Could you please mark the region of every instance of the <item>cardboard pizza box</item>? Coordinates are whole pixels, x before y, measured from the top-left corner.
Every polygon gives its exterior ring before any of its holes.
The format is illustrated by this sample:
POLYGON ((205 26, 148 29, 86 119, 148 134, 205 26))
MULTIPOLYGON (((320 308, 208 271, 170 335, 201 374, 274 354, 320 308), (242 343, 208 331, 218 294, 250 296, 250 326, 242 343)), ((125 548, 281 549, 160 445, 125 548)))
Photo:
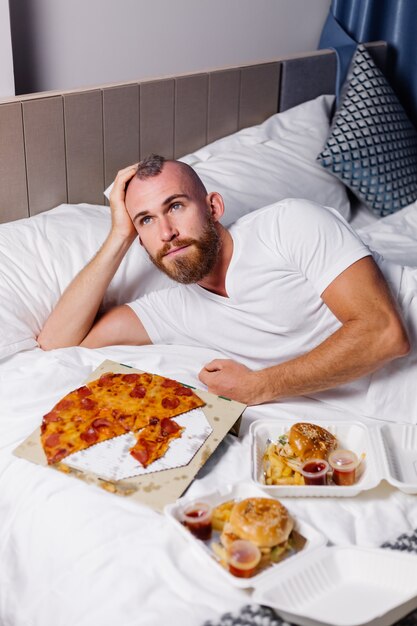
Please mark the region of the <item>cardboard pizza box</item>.
MULTIPOLYGON (((237 435, 241 415, 246 405, 197 389, 192 390, 206 403, 201 409, 208 424, 204 441, 186 464, 156 471, 152 471, 152 466, 148 466, 146 474, 117 480, 108 478, 104 472, 97 471, 94 460, 88 464, 88 469, 70 466, 63 460, 60 464, 48 466, 46 458, 41 444, 39 427, 20 445, 13 451, 16 456, 34 463, 52 468, 83 480, 89 484, 96 485, 110 492, 145 504, 158 511, 162 511, 165 505, 174 502, 185 491, 200 469, 210 457, 229 431, 237 435)), ((89 376, 85 383, 95 380, 105 373, 143 373, 142 371, 107 359, 89 376)), ((104 442, 93 447, 103 446, 104 442)))

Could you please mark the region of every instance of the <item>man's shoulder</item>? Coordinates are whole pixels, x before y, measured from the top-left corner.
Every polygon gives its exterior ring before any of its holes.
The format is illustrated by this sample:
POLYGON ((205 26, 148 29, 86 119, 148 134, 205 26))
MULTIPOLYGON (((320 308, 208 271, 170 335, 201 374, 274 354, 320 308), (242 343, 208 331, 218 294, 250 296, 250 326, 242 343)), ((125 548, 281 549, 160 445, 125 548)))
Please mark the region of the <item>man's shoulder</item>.
POLYGON ((324 207, 312 201, 300 198, 287 198, 255 210, 241 217, 235 222, 229 226, 230 231, 240 229, 251 228, 271 222, 276 223, 282 220, 297 220, 302 215, 312 211, 316 211, 331 210, 327 207, 324 207))

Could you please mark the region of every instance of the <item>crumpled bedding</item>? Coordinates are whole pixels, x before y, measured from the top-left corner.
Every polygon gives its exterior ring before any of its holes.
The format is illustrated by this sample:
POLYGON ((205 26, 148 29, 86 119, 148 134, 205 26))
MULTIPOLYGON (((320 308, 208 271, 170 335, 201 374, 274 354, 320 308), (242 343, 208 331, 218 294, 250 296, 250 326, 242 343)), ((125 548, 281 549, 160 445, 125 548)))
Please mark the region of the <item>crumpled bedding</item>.
MULTIPOLYGON (((104 360, 109 358, 142 369, 173 377, 187 384, 201 387, 197 375, 203 365, 218 355, 207 349, 181 346, 119 347, 98 349, 68 348, 45 353, 37 347, 5 359, 0 364, 0 626, 112 626, 116 623, 132 626, 172 623, 184 626, 200 626, 206 620, 218 620, 226 611, 236 611, 251 600, 249 592, 229 586, 209 565, 199 559, 191 544, 179 535, 164 516, 147 508, 46 468, 40 467, 13 456, 13 449, 39 425, 42 416, 68 390, 79 385, 104 360)), ((329 542, 338 545, 378 546, 417 528, 417 497, 400 492, 384 481, 379 486, 354 498, 289 498, 282 501, 297 519, 304 519, 327 536, 329 542)), ((225 485, 250 480, 250 449, 248 431, 251 421, 277 416, 290 418, 342 420, 364 418, 357 407, 335 405, 305 398, 248 408, 244 412, 240 438, 228 434, 190 486, 188 493, 196 497, 225 485)), ((417 264, 412 242, 417 243, 417 210, 415 206, 364 229, 363 235, 366 243, 388 257, 399 259, 403 250, 403 261, 417 264)))

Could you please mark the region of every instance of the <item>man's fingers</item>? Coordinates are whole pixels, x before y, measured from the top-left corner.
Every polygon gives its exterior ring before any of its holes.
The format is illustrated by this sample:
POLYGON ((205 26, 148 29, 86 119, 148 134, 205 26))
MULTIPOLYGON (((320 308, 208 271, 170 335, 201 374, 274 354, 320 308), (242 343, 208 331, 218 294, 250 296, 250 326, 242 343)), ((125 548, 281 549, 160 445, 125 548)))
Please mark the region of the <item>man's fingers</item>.
POLYGON ((205 365, 202 371, 212 372, 221 370, 225 361, 226 360, 219 359, 215 359, 205 365))
POLYGON ((219 367, 214 366, 215 362, 217 361, 212 361, 204 366, 201 370, 198 376, 200 381, 208 387, 210 386, 208 382, 212 380, 212 377, 213 373, 219 371, 219 367))
POLYGON ((129 173, 132 171, 137 171, 137 170, 139 163, 135 163, 130 165, 125 168, 123 168, 117 172, 116 179, 120 176, 124 176, 124 175, 129 173))
POLYGON ((125 187, 127 182, 133 178, 137 171, 138 163, 137 163, 121 170, 117 173, 111 193, 112 196, 116 193, 124 192, 125 187))
POLYGON ((136 173, 137 172, 138 164, 134 164, 124 169, 123 169, 118 172, 115 178, 115 186, 119 186, 121 185, 132 178, 136 173))

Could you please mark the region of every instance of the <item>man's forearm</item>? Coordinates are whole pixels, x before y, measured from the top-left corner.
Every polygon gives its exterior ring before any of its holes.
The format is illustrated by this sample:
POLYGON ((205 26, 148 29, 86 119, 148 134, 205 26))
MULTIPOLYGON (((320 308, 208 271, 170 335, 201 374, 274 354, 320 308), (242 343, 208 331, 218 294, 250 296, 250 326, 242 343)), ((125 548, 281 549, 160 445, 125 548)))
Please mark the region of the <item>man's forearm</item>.
POLYGON ((257 396, 255 403, 263 402, 293 396, 306 395, 326 390, 351 381, 371 373, 390 360, 404 355, 408 352, 409 346, 406 335, 401 332, 401 328, 389 328, 383 333, 376 332, 371 334, 365 329, 361 329, 360 323, 354 321, 343 326, 326 340, 307 354, 275 366, 270 367, 253 373, 257 379, 254 385, 254 392, 257 396))
POLYGON ((90 329, 94 321, 106 290, 131 244, 133 240, 120 237, 111 233, 108 237, 99 251, 86 267, 78 274, 64 292, 45 324, 38 338, 39 346, 46 350, 61 347, 71 346, 80 344, 90 329))
POLYGON ((208 386, 209 391, 251 405, 277 400, 294 396, 307 395, 335 387, 371 373, 390 360, 406 354, 409 349, 408 339, 401 323, 395 319, 382 328, 375 327, 371 329, 360 321, 348 322, 317 347, 301 356, 261 370, 252 370, 235 361, 224 359, 216 359, 205 366, 199 374, 200 380, 208 386))

